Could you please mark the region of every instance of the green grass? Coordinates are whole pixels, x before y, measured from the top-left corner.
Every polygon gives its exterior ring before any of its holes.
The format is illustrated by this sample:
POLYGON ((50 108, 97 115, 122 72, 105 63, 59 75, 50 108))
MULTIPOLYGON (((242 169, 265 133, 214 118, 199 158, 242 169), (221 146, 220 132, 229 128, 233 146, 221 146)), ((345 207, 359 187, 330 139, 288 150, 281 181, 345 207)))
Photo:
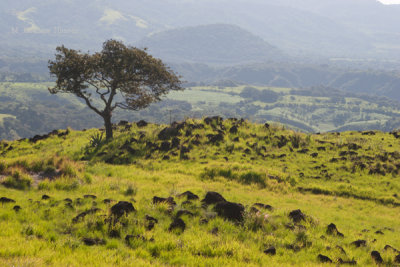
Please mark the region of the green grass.
POLYGON ((186 159, 182 159, 178 147, 166 152, 146 146, 146 141, 158 146, 164 141, 158 140, 157 135, 166 126, 151 124, 143 129, 133 125, 129 132, 119 127, 112 142, 103 142, 97 147, 90 147, 90 137, 100 132, 95 128, 84 132, 72 131, 65 137, 52 136, 35 144, 26 140, 0 143, 0 177, 7 178, 16 170, 32 179, 31 186, 19 189, 0 186, 0 195, 17 201, 0 207, 0 266, 161 266, 165 265, 194 266, 323 266, 317 259, 318 254, 326 255, 336 263, 339 257, 345 260, 355 259, 359 266, 374 266, 369 252, 379 250, 387 266, 393 265, 395 253, 383 250, 386 244, 400 249, 399 189, 400 143, 392 134, 377 132, 373 135, 364 135, 358 132, 332 133, 309 135, 286 130, 281 125, 271 125, 268 130, 263 125, 246 122, 238 126, 238 133, 228 133, 234 122, 227 120, 221 125, 214 123, 207 125, 203 121, 190 119, 180 133, 180 143, 189 148, 186 159), (244 204, 245 218, 242 224, 227 221, 215 214, 212 207, 204 208, 198 199, 187 205, 178 195, 189 189, 202 199, 208 191, 216 191, 229 201, 244 204), (115 225, 109 223, 110 209, 118 201, 130 201, 137 211, 121 218, 115 225), (186 209, 194 214, 181 216, 186 224, 185 232, 171 232, 167 229, 179 209, 186 209), (178 204, 172 212, 167 204, 153 205, 152 196, 173 197, 178 204), (299 208, 308 218, 297 227, 288 216, 289 212, 299 208), (344 237, 326 235, 326 226, 334 222, 344 237), (222 142, 211 144, 207 135, 216 134, 219 130, 225 133, 222 142), (82 238, 97 238, 106 240, 104 244, 92 246, 85 245, 82 238), (271 204, 273 210, 258 208, 260 213, 251 213, 253 203, 271 204), (146 214, 155 218, 159 221, 152 230, 147 230, 146 214), (74 223, 72 219, 81 213, 98 207, 98 212, 88 214, 74 223), (367 240, 367 247, 356 248, 349 243, 359 239, 367 240), (274 245, 277 251, 275 256, 266 255, 262 251, 274 245), (125 235, 140 236, 126 242, 125 235), (192 129, 191 125, 203 125, 204 129, 192 129), (14 204, 22 207, 18 213, 13 210, 14 204), (335 247, 340 245, 346 252, 346 256, 335 247), (103 203, 104 198, 115 200, 110 204, 103 203), (111 229, 121 237, 110 237, 111 229), (73 200, 71 206, 66 205, 65 198, 73 200), (97 199, 85 198, 84 195, 96 195, 97 199), (117 164, 104 163, 113 158, 117 164), (43 200, 41 195, 48 195, 51 199, 43 200), (207 225, 200 222, 208 217, 207 225), (300 249, 296 253, 290 246, 300 249), (218 227, 217 235, 211 232, 218 227), (384 235, 375 234, 379 229, 384 235), (185 135, 190 128, 191 134, 185 135))

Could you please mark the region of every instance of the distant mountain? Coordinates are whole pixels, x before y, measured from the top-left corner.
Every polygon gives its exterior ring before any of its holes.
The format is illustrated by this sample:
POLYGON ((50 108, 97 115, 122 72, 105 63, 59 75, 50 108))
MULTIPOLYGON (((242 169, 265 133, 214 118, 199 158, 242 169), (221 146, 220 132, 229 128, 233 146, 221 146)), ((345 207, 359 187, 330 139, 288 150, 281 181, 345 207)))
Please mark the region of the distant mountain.
POLYGON ((72 0, 44 0, 40 1, 28 0, 13 1, 9 0, 1 0, 0 5, 0 33, 2 37, 0 41, 0 56, 43 55, 47 57, 53 53, 56 45, 64 44, 70 47, 86 50, 98 49, 103 41, 110 38, 121 39, 129 43, 134 43, 152 34, 178 28, 222 23, 236 25, 262 38, 272 45, 290 54, 307 58, 311 56, 324 57, 369 58, 400 60, 400 37, 398 29, 400 22, 400 7, 383 5, 375 0, 205 0, 198 1, 190 0, 134 0, 130 1, 120 0, 111 1, 101 0, 88 0, 84 1, 72 0))
POLYGON ((224 24, 216 24, 210 25, 181 28, 162 32, 154 34, 137 43, 137 46, 148 48, 151 54, 162 58, 168 61, 177 62, 219 63, 220 64, 232 64, 254 62, 263 62, 282 59, 284 58, 283 53, 273 46, 263 40, 259 37, 237 26, 224 24))

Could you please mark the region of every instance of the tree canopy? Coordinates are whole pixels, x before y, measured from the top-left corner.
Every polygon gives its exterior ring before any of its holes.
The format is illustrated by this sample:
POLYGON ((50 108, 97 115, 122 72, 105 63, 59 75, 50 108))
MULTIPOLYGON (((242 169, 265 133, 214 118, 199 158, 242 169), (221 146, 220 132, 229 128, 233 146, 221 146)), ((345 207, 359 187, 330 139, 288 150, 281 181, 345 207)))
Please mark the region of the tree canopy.
POLYGON ((113 137, 111 119, 113 111, 117 108, 132 110, 142 109, 154 102, 160 101, 170 90, 182 90, 180 78, 159 59, 154 58, 144 50, 135 47, 125 46, 122 42, 114 40, 108 40, 103 45, 102 51, 93 54, 83 53, 79 50, 69 49, 63 46, 56 47, 55 61, 50 60, 48 65, 51 75, 57 77, 56 84, 53 88, 49 88, 49 92, 53 94, 62 93, 71 93, 84 100, 87 106, 103 118, 106 130, 106 138, 109 139, 113 137))

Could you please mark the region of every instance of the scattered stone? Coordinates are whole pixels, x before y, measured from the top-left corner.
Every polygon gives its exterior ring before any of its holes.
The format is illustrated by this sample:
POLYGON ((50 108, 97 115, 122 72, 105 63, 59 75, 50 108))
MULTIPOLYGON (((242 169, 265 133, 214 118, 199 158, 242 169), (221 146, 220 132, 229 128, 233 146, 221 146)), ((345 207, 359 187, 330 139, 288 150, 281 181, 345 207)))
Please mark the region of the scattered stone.
POLYGON ((201 202, 207 205, 215 204, 219 202, 224 202, 226 201, 219 193, 215 192, 207 192, 205 197, 201 202))
POLYGON ((400 254, 396 256, 394 262, 396 263, 400 263, 400 254))
POLYGON ((136 125, 140 128, 145 127, 149 124, 145 121, 143 120, 141 120, 136 123, 136 125))
POLYGON ((154 195, 152 202, 153 204, 166 203, 170 205, 175 206, 176 204, 176 202, 175 202, 173 197, 163 198, 155 196, 154 195))
POLYGON ((173 229, 178 229, 182 231, 184 231, 186 227, 186 226, 185 222, 181 219, 179 218, 175 218, 173 222, 170 225, 168 229, 170 231, 175 230, 173 229))
POLYGON ((4 204, 7 203, 15 203, 16 201, 12 199, 5 197, 1 197, 0 199, 0 203, 4 204))
POLYGON ((332 263, 333 261, 328 257, 324 255, 320 254, 319 253, 318 257, 317 257, 320 262, 325 263, 332 263))
POLYGON ((168 140, 179 135, 180 134, 178 129, 174 127, 167 127, 160 131, 159 135, 158 133, 158 138, 161 140, 168 140))
POLYGON ((393 247, 389 245, 386 245, 384 248, 385 251, 390 250, 396 253, 400 253, 400 251, 393 247))
POLYGON ((82 196, 86 199, 94 199, 98 198, 94 195, 91 195, 90 194, 82 196))
POLYGON ((13 208, 13 209, 15 212, 19 212, 21 209, 22 208, 18 205, 15 205, 13 208))
POLYGON ((379 252, 377 251, 372 251, 371 254, 372 259, 376 262, 375 263, 379 264, 383 263, 383 260, 379 252))
POLYGON ((276 255, 276 248, 272 246, 272 247, 269 248, 264 251, 265 254, 270 255, 276 255))
POLYGON ((114 201, 110 199, 104 199, 103 202, 105 204, 109 204, 114 201))
POLYGON ((375 234, 384 235, 384 233, 380 230, 379 230, 375 232, 375 234))
POLYGON ((73 223, 77 223, 80 219, 83 219, 86 215, 98 213, 97 212, 101 210, 98 208, 92 208, 90 209, 85 211, 79 214, 75 217, 72 220, 73 223))
POLYGON ((90 246, 99 245, 103 245, 107 242, 103 239, 97 238, 83 238, 83 241, 85 245, 90 246))
POLYGON ((112 238, 120 238, 120 232, 118 230, 114 229, 109 232, 109 237, 112 238))
POLYGON ((73 202, 72 199, 68 198, 66 198, 63 200, 67 203, 72 203, 73 202))
POLYGON ((300 209, 296 210, 294 210, 289 213, 289 218, 291 218, 292 219, 294 223, 299 223, 297 222, 305 221, 306 215, 302 213, 300 209))
POLYGON ((365 241, 367 240, 357 240, 351 243, 351 245, 353 245, 357 247, 365 247, 367 242, 365 241))
POLYGON ((338 231, 338 230, 335 224, 332 223, 328 225, 326 232, 327 234, 341 236, 339 237, 344 237, 344 235, 338 231))
POLYGON ((232 126, 229 131, 231 134, 237 134, 238 132, 238 127, 236 126, 232 126))
POLYGON ((241 204, 224 201, 217 203, 214 209, 218 214, 220 216, 226 219, 233 221, 241 222, 244 219, 243 215, 244 211, 244 206, 241 204))
POLYGON ((121 201, 111 207, 111 214, 117 217, 117 218, 121 217, 125 214, 136 211, 135 210, 135 209, 132 204, 132 203, 124 201, 121 201))
POLYGON ((211 235, 212 234, 216 236, 218 235, 219 229, 218 227, 214 227, 211 231, 211 235))
POLYGON ((50 199, 50 196, 46 195, 42 195, 42 200, 46 200, 50 199))
POLYGON ((195 194, 189 191, 187 191, 183 193, 177 196, 180 197, 186 197, 188 201, 189 200, 196 200, 200 198, 195 194))
POLYGON ((187 210, 179 210, 176 215, 176 217, 180 217, 184 215, 193 216, 195 215, 191 212, 187 210))

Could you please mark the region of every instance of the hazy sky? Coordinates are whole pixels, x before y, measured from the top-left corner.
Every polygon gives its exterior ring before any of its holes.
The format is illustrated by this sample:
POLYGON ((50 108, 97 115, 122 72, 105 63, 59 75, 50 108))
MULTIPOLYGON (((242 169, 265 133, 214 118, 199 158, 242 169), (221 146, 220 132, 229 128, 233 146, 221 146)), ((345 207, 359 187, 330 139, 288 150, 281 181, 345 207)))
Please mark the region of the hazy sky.
POLYGON ((400 4, 400 0, 378 0, 381 2, 385 4, 400 4))

